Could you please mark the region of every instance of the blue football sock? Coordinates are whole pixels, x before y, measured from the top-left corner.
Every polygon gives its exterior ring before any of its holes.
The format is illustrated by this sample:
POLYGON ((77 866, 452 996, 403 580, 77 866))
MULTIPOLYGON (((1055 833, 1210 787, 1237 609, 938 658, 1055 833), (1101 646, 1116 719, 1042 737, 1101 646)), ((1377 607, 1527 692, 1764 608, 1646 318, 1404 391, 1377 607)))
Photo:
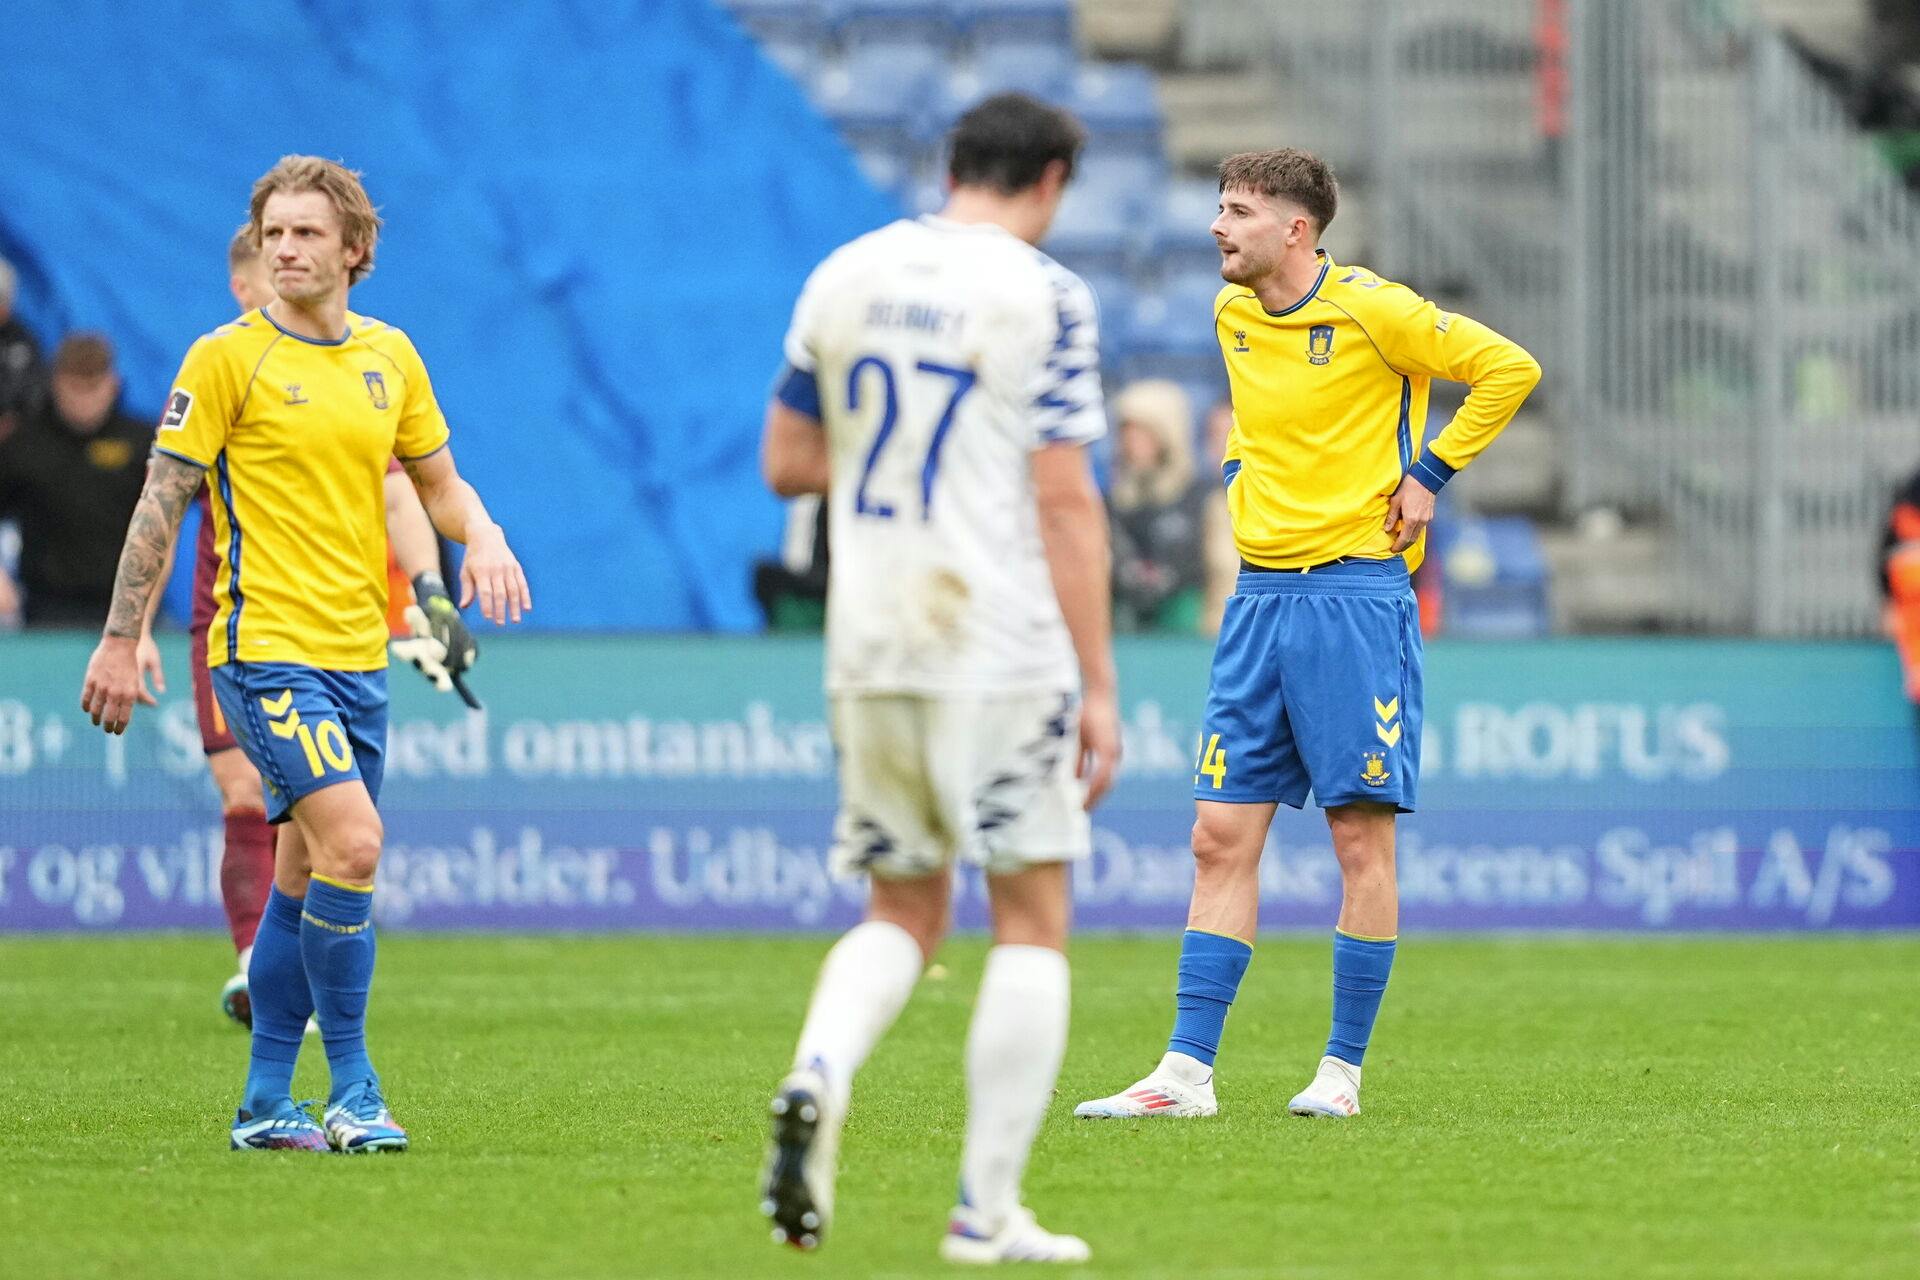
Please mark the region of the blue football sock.
POLYGON ((243 1107, 257 1117, 290 1096, 293 1075, 306 1024, 314 1009, 302 955, 302 899, 289 897, 274 886, 270 891, 253 945, 247 976, 252 1015, 250 1062, 243 1107))
POLYGON ((1210 1066, 1215 1060, 1227 1014, 1251 958, 1251 945, 1233 937, 1190 929, 1184 933, 1178 971, 1177 1014, 1167 1051, 1187 1054, 1210 1066))
POLYGON ((1324 1053, 1355 1066, 1361 1066, 1391 970, 1396 946, 1395 940, 1364 939, 1336 930, 1334 942, 1332 1031, 1324 1053))
POLYGON ((373 890, 313 876, 305 902, 300 941, 332 1077, 331 1101, 338 1101, 351 1085, 375 1075, 365 1047, 365 1012, 375 961, 375 936, 371 918, 373 890))

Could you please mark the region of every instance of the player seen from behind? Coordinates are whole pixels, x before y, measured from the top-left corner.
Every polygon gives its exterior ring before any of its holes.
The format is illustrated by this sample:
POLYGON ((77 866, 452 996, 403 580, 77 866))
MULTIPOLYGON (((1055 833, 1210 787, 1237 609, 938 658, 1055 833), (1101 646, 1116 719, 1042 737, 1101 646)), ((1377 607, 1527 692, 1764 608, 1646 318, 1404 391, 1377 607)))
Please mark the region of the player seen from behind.
POLYGON ((1081 1117, 1204 1116, 1216 1113, 1213 1069, 1224 1021, 1251 956, 1257 916, 1260 856, 1278 803, 1301 807, 1310 791, 1325 813, 1344 886, 1333 949, 1333 1027, 1315 1077, 1288 1105, 1295 1115, 1344 1117, 1358 1113, 1362 1063, 1394 957, 1398 923, 1394 856, 1395 816, 1415 809, 1422 713, 1422 640, 1409 574, 1420 562, 1436 492, 1510 421, 1541 372, 1519 345, 1362 268, 1337 265, 1318 242, 1337 207, 1337 184, 1327 164, 1307 152, 1285 149, 1231 156, 1220 167, 1220 212, 1212 227, 1227 282, 1216 300, 1216 330, 1228 371, 1234 416, 1223 467, 1232 527, 1243 566, 1217 641, 1196 766, 1195 885, 1178 969, 1177 1014, 1167 1051, 1153 1072, 1123 1093, 1079 1105, 1081 1117), (1434 377, 1468 383, 1471 392, 1450 424, 1423 446, 1429 390, 1434 377))
POLYGON ((1085 1242, 1041 1229, 1019 1199, 1022 1174, 1061 1063, 1068 1023, 1068 864, 1090 852, 1089 809, 1108 788, 1121 746, 1109 630, 1107 522, 1084 449, 1105 432, 1093 301, 1086 284, 1034 248, 1051 223, 1084 137, 1071 116, 1022 95, 990 97, 960 119, 950 140, 949 201, 939 215, 896 222, 840 248, 815 269, 797 303, 766 431, 764 469, 776 492, 828 494, 832 548, 827 617, 828 690, 842 796, 832 857, 835 871, 871 877, 868 917, 833 946, 819 976, 789 1074, 777 1089, 763 1203, 778 1240, 813 1248, 831 1222, 838 1141, 855 1073, 898 1014, 947 929, 955 861, 985 869, 994 931, 966 1048, 969 1112, 958 1199, 941 1252, 959 1262, 1085 1261, 1085 1242))
POLYGON ((254 185, 248 223, 272 269, 275 300, 198 340, 188 353, 160 424, 144 492, 129 528, 103 639, 89 662, 81 705, 109 733, 125 731, 140 683, 135 644, 152 589, 187 503, 204 477, 213 491, 216 544, 223 553, 207 655, 221 711, 262 778, 268 821, 290 824, 278 842, 275 878, 251 958, 252 1050, 245 1092, 230 1134, 234 1149, 402 1150, 408 1137, 391 1116, 365 1045, 365 1009, 374 965, 373 884, 383 833, 377 810, 386 736, 387 588, 382 479, 389 457, 401 458, 439 532, 466 545, 462 594, 494 622, 515 621, 530 604, 525 578, 500 529, 452 463, 447 428, 419 356, 401 330, 347 310, 348 290, 371 270, 380 221, 355 173, 317 157, 286 156, 254 185), (290 1087, 305 1022, 316 1008, 333 1083, 322 1123, 291 1099, 290 1087))

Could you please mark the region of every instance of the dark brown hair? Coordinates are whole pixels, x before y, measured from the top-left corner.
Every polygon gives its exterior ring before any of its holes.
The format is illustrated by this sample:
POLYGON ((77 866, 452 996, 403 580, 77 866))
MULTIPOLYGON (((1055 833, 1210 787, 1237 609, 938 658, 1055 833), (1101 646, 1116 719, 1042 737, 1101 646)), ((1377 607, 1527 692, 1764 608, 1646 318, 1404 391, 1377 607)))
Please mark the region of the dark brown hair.
POLYGON ((1087 135, 1071 113, 1021 93, 1002 93, 987 98, 966 112, 956 123, 949 138, 949 173, 955 185, 985 187, 1004 195, 1013 195, 1037 185, 1049 164, 1058 161, 1065 163, 1069 179, 1087 135))
POLYGON ((60 343, 53 358, 52 367, 54 373, 74 378, 95 379, 111 374, 114 368, 114 350, 110 341, 104 334, 90 331, 78 331, 67 335, 60 343))
POLYGON ((1318 232, 1323 232, 1335 215, 1338 203, 1338 182, 1330 166, 1315 154, 1296 148, 1282 148, 1273 150, 1235 154, 1222 161, 1219 170, 1219 190, 1223 193, 1230 189, 1258 192, 1270 198, 1287 200, 1301 207, 1314 222, 1318 232))

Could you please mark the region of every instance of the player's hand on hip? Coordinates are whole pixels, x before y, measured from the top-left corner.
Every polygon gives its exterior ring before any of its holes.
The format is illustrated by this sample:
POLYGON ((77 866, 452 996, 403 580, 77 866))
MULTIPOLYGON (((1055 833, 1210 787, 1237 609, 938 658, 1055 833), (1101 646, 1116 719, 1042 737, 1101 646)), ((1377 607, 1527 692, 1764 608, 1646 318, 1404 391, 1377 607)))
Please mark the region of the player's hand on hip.
POLYGON ((508 546, 502 530, 495 524, 477 535, 470 535, 461 571, 462 593, 459 604, 463 607, 477 599, 483 616, 495 624, 521 621, 522 613, 532 608, 530 591, 524 572, 508 546))
POLYGON ((136 664, 139 674, 139 683, 136 695, 138 701, 144 705, 157 706, 156 693, 166 693, 166 686, 160 653, 150 630, 143 629, 136 647, 136 664))
POLYGON ((111 734, 122 734, 129 724, 141 681, 137 652, 137 642, 133 637, 104 637, 90 658, 85 677, 81 705, 93 723, 111 734))
POLYGON ((1435 508, 1435 495, 1410 474, 1405 476, 1400 485, 1391 498, 1384 528, 1389 533, 1397 532, 1391 550, 1396 554, 1403 552, 1413 545, 1432 520, 1435 508))
POLYGON ((1085 694, 1080 713, 1080 752, 1076 775, 1086 784, 1085 809, 1091 811, 1110 789, 1121 757, 1121 731, 1117 697, 1110 691, 1085 694))

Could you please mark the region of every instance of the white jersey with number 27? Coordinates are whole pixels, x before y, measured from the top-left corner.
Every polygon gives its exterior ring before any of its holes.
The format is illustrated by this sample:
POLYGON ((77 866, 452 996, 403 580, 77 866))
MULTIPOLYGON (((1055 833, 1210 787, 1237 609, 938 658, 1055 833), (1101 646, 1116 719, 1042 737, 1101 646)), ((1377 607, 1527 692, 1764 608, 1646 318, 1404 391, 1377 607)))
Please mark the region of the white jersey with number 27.
POLYGON ((1041 544, 1030 466, 1033 451, 1058 444, 1083 445, 1105 434, 1094 301, 1083 280, 995 224, 963 224, 931 216, 896 222, 844 245, 816 268, 800 296, 785 345, 786 362, 814 378, 831 459, 828 692, 993 693, 1075 689, 1077 665, 1041 544))

